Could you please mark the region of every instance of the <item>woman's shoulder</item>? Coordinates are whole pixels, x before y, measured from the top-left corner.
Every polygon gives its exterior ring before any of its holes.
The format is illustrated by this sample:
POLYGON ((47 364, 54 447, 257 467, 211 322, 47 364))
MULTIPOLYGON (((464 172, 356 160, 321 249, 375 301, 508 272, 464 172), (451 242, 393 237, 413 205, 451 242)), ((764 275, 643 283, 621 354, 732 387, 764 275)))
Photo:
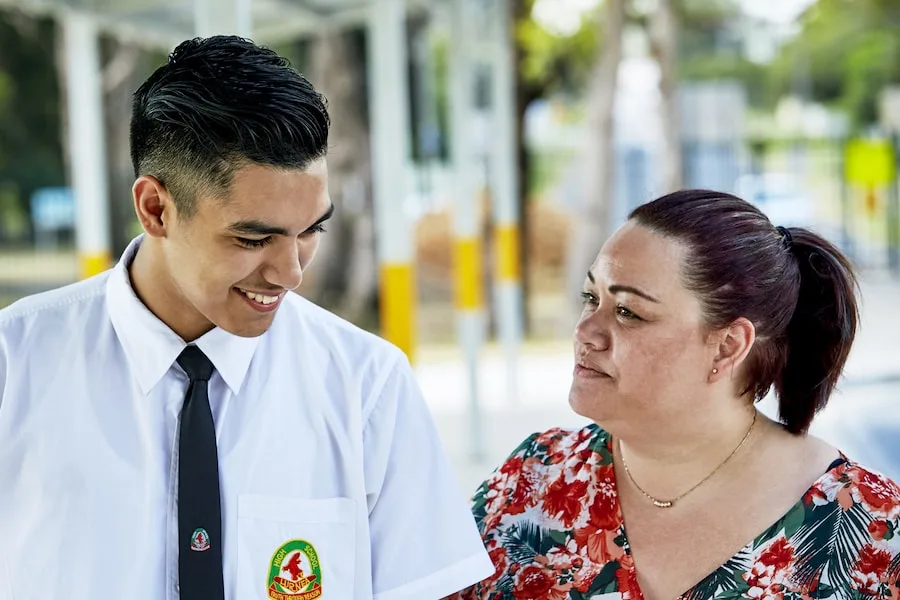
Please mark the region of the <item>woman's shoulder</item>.
POLYGON ((900 486, 892 479, 874 469, 856 462, 842 454, 841 460, 811 487, 805 500, 813 506, 837 503, 844 510, 853 510, 861 516, 869 516, 872 520, 897 521, 900 517, 900 486))
POLYGON ((784 555, 784 569, 792 565, 794 583, 804 589, 820 586, 820 598, 840 599, 853 597, 848 592, 859 592, 864 597, 882 597, 888 582, 896 587, 900 578, 900 488, 893 480, 877 471, 853 461, 842 455, 827 472, 810 487, 800 503, 772 530, 753 544, 757 553, 755 570, 772 564, 773 557, 784 555))

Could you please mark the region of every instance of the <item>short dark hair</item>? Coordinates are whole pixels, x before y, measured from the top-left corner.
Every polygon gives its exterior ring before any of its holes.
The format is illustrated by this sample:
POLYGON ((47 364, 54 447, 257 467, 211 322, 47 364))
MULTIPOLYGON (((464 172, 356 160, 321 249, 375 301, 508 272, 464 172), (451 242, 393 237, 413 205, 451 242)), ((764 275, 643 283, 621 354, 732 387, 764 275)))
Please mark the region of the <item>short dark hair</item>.
POLYGON ((288 61, 271 50, 234 35, 190 39, 178 45, 163 64, 135 91, 130 129, 132 162, 136 176, 153 175, 163 182, 172 194, 178 208, 188 216, 194 213, 197 192, 224 193, 228 189, 235 171, 242 166, 252 163, 278 167, 303 169, 326 154, 330 122, 325 99, 288 61))
POLYGON ((857 281, 848 259, 832 244, 806 228, 792 227, 779 231, 760 209, 734 195, 706 190, 683 190, 659 198, 635 209, 628 218, 653 231, 683 243, 687 249, 682 276, 686 286, 700 297, 708 326, 719 329, 743 316, 755 325, 757 339, 749 357, 744 391, 759 401, 774 385, 778 398, 780 420, 792 434, 807 431, 815 414, 826 405, 842 372, 858 327, 857 281))

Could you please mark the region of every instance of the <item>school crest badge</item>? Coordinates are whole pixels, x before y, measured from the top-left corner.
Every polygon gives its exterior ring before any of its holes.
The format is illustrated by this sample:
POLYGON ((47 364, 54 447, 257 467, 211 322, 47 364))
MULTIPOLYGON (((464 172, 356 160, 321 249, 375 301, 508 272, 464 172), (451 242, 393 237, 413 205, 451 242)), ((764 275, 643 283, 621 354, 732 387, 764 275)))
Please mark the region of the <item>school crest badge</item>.
POLYGON ((313 545, 304 540, 291 540, 277 549, 272 558, 267 583, 267 591, 269 600, 315 600, 323 595, 321 567, 318 555, 313 545))
POLYGON ((207 531, 202 528, 198 528, 193 533, 191 539, 191 550, 201 552, 208 550, 210 547, 209 537, 207 531))

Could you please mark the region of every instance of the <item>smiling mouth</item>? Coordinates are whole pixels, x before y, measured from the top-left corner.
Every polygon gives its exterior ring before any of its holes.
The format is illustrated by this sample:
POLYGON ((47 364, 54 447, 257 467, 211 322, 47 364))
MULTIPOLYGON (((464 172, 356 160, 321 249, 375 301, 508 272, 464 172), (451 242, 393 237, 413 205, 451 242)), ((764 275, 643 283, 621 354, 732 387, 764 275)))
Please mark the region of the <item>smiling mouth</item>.
POLYGON ((257 303, 268 306, 277 303, 282 297, 284 292, 277 295, 267 295, 245 290, 241 288, 237 288, 239 292, 249 299, 257 303))

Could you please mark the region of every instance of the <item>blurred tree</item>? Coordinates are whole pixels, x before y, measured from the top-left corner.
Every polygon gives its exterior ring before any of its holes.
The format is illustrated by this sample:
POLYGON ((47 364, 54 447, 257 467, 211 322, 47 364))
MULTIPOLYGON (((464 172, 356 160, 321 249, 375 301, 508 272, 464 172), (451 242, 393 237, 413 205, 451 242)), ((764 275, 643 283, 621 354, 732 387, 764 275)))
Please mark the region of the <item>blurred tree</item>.
MULTIPOLYGON (((671 35, 677 40, 677 50, 671 58, 677 70, 677 79, 735 77, 735 71, 764 73, 765 67, 753 64, 741 57, 738 32, 733 27, 740 20, 741 10, 736 0, 656 0, 627 6, 626 22, 647 28, 652 37, 671 35), (677 24, 677 37, 671 34, 677 24)), ((568 36, 549 31, 534 19, 532 12, 536 0, 515 0, 518 7, 516 37, 520 54, 519 73, 526 99, 531 101, 561 93, 579 96, 583 94, 603 42, 603 28, 597 26, 597 20, 602 18, 602 0, 598 4, 598 9, 583 13, 579 29, 568 36)), ((886 3, 892 0, 879 0, 886 3)))
POLYGON ((107 160, 107 169, 111 231, 112 256, 118 256, 140 229, 135 215, 131 190, 135 179, 130 154, 130 124, 133 94, 145 79, 159 66, 166 62, 165 52, 149 50, 137 45, 132 41, 115 38, 103 38, 101 47, 104 67, 101 76, 103 95, 107 160))
POLYGON ((674 9, 674 0, 657 0, 657 5, 649 17, 648 30, 651 53, 659 66, 660 72, 661 121, 663 130, 663 175, 662 179, 665 189, 676 190, 682 187, 683 158, 679 122, 679 109, 677 101, 677 74, 676 69, 678 53, 678 24, 674 9))
POLYGON ((369 136, 365 34, 363 30, 324 30, 312 40, 308 48, 307 74, 313 83, 328 99, 329 111, 333 118, 329 138, 329 191, 336 208, 334 219, 328 224, 329 232, 323 239, 311 285, 301 288, 305 295, 332 308, 353 322, 365 326, 375 326, 378 274, 375 252, 373 200, 371 190, 371 166, 369 136))
MULTIPOLYGON (((533 161, 526 144, 525 127, 525 115, 530 105, 537 100, 559 94, 575 96, 583 93, 600 47, 600 32, 594 12, 584 15, 576 32, 569 36, 558 35, 547 30, 533 17, 534 0, 512 0, 515 43, 514 48, 517 71, 516 90, 516 138, 518 142, 517 158, 520 225, 520 240, 530 240, 530 228, 528 202, 531 192, 533 161)), ((520 254, 525 316, 524 326, 527 335, 530 328, 530 296, 531 285, 528 252, 520 254)))
POLYGON ((809 100, 826 103, 844 109, 857 127, 865 127, 877 122, 878 97, 885 84, 900 82, 900 4, 895 0, 817 0, 799 19, 800 34, 786 46, 772 66, 770 73, 772 89, 769 99, 772 103, 784 94, 793 93, 809 100))
MULTIPOLYGON (((612 217, 615 160, 614 151, 614 113, 619 67, 621 61, 623 32, 626 22, 628 0, 604 0, 603 20, 596 20, 594 26, 601 29, 603 45, 590 76, 587 100, 587 134, 585 144, 586 170, 584 212, 574 222, 574 232, 568 258, 566 281, 568 288, 573 291, 579 289, 599 247, 609 234, 612 217)), ((574 312, 580 312, 577 293, 567 294, 574 312)), ((567 314, 564 320, 571 322, 567 314)))
MULTIPOLYGON (((593 10, 582 14, 580 25, 574 33, 566 35, 548 31, 533 16, 535 0, 516 0, 516 37, 518 57, 518 106, 520 183, 531 182, 532 161, 523 142, 525 113, 533 101, 554 96, 587 97, 589 128, 600 136, 612 136, 611 118, 617 67, 619 62, 622 30, 630 24, 642 27, 648 32, 652 55, 660 65, 666 149, 666 181, 668 187, 680 187, 682 162, 676 99, 677 82, 686 78, 732 78, 761 79, 764 72, 742 58, 734 41, 735 33, 730 28, 741 12, 736 0, 657 0, 653 2, 639 2, 604 0, 593 10)), ((585 189, 589 214, 585 221, 579 219, 567 270, 567 282, 579 286, 588 256, 608 234, 609 206, 612 185, 611 140, 603 141, 594 134, 587 138, 591 146, 585 150, 590 164, 602 166, 591 170, 591 178, 585 189)), ((522 214, 526 215, 525 205, 529 192, 528 185, 520 185, 522 214)), ((528 240, 526 220, 522 238, 528 240)), ((523 273, 528 274, 527 265, 523 265, 523 273)))
POLYGON ((580 94, 585 88, 601 45, 602 28, 596 27, 600 9, 583 13, 579 28, 570 36, 549 31, 533 17, 535 0, 517 0, 518 9, 515 34, 520 54, 519 67, 522 88, 526 98, 531 101, 560 93, 580 94))
POLYGON ((55 23, 49 18, 35 18, 13 10, 0 10, 0 187, 15 192, 18 207, 23 214, 28 214, 30 197, 33 191, 44 186, 63 185, 66 179, 64 170, 60 120, 59 87, 54 66, 55 23))

